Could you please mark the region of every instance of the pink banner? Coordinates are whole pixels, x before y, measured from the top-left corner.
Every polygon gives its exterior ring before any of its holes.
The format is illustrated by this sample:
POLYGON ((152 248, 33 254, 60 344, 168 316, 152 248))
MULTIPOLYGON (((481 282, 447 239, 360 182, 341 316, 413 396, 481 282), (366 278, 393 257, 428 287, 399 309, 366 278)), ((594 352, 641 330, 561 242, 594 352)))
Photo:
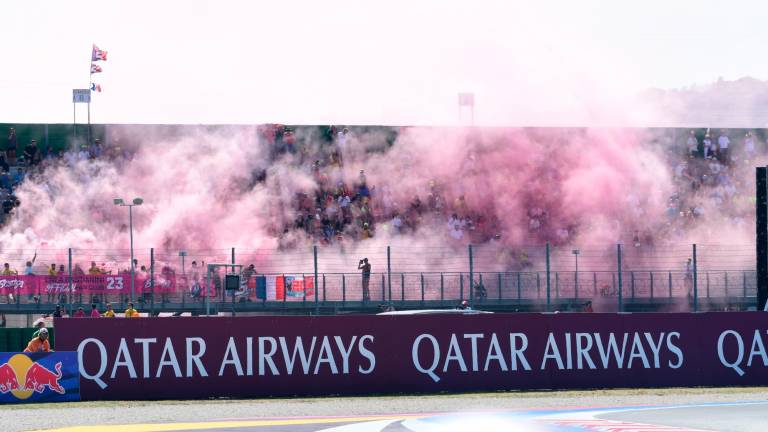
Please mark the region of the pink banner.
MULTIPOLYGON (((30 276, 0 276, 0 295, 15 294, 41 294, 68 293, 70 289, 68 276, 52 276, 32 275, 30 276)), ((96 294, 127 293, 131 291, 131 277, 127 272, 115 275, 81 275, 72 277, 72 293, 96 294)), ((171 293, 176 291, 176 284, 175 275, 156 275, 154 281, 154 289, 151 285, 151 279, 136 274, 134 284, 136 292, 143 293, 171 293)))

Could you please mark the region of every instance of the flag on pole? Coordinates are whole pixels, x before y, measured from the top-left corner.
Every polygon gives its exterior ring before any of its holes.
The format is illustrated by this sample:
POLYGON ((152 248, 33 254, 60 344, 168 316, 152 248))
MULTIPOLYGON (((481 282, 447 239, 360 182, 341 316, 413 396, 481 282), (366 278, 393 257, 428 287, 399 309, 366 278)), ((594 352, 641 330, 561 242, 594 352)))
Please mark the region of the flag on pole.
POLYGON ((107 59, 107 52, 108 51, 99 49, 95 44, 93 44, 92 53, 92 61, 102 61, 100 60, 106 61, 107 59))
POLYGON ((102 68, 99 65, 95 64, 92 63, 90 72, 91 74, 98 73, 102 72, 102 68))
POLYGON ((472 93, 459 93, 458 97, 459 101, 459 106, 474 106, 474 94, 472 93))
POLYGON ((91 86, 91 91, 101 92, 102 90, 100 85, 95 83, 92 83, 91 86))

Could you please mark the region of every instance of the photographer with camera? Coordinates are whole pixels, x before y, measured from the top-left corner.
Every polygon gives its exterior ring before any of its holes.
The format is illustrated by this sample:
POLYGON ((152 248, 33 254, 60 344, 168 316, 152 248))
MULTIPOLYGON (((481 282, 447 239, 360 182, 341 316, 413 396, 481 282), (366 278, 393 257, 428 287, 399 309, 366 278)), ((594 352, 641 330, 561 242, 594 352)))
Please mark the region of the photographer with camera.
POLYGON ((359 263, 358 269, 362 271, 362 285, 363 301, 370 301, 369 286, 370 279, 371 273, 371 264, 369 263, 367 258, 363 258, 359 263))

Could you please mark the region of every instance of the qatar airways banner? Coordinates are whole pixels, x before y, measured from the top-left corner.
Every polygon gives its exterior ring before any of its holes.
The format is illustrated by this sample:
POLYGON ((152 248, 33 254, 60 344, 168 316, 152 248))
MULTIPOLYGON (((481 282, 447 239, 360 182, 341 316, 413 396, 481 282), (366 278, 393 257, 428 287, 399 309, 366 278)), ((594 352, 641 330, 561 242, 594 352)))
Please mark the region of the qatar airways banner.
POLYGON ((666 314, 504 314, 393 316, 249 317, 191 317, 103 320, 56 319, 56 350, 77 351, 80 364, 81 394, 83 400, 275 396, 525 389, 768 385, 768 313, 746 312, 738 313, 666 314))
MULTIPOLYGON (((28 276, 0 276, 0 295, 15 294, 39 294, 68 293, 70 289, 68 276, 53 276, 32 275, 28 276)), ((96 294, 129 293, 131 289, 131 279, 130 274, 120 274, 116 275, 81 275, 72 277, 72 293, 96 294)), ((134 284, 137 292, 156 293, 176 292, 176 281, 174 275, 156 275, 154 279, 154 287, 152 287, 150 279, 142 276, 137 275, 134 284)))

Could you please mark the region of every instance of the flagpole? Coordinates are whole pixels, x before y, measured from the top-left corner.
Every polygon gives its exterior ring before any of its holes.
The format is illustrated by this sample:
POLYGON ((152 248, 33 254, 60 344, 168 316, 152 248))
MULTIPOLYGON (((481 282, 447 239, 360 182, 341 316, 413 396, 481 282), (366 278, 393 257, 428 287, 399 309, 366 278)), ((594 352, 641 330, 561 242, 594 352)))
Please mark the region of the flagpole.
POLYGON ((92 69, 93 61, 93 43, 92 45, 91 54, 89 58, 89 83, 88 87, 89 95, 87 106, 87 122, 88 126, 87 135, 87 146, 90 147, 92 140, 92 134, 90 114, 90 102, 92 94, 91 88, 92 86, 92 81, 93 73, 92 69))

